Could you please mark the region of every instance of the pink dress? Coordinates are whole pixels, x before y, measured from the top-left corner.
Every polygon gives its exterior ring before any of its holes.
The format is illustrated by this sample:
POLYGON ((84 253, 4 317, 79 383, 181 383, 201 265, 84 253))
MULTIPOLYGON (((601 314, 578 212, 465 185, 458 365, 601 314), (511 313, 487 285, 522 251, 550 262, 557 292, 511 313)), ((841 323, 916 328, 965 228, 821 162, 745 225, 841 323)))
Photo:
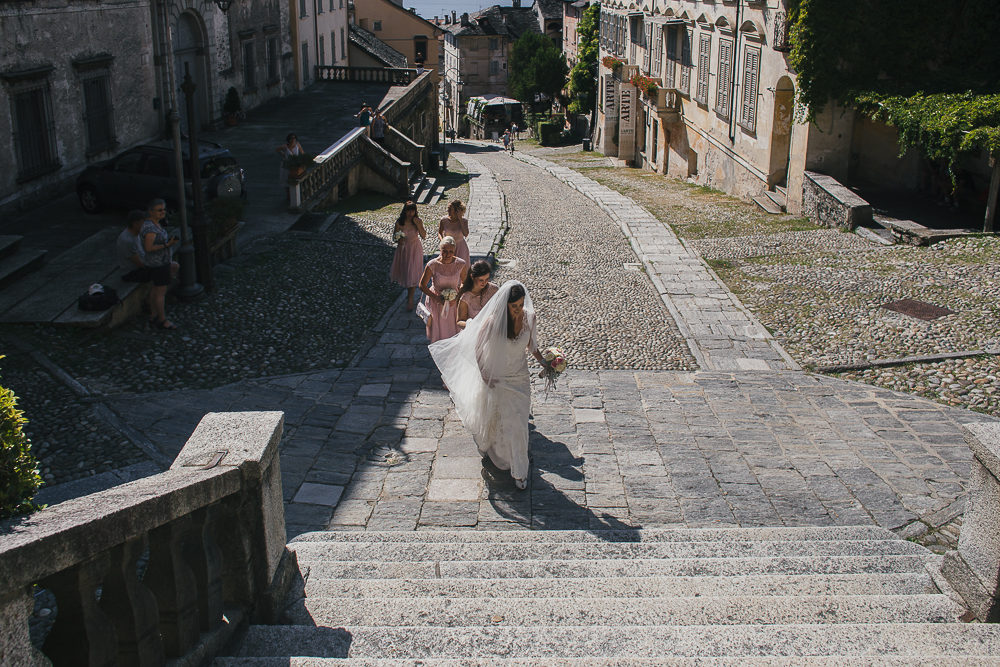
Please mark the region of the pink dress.
MULTIPOLYGON (((449 302, 442 304, 426 296, 419 307, 418 314, 425 318, 426 326, 426 334, 431 343, 448 338, 455 335, 460 331, 457 324, 458 306, 457 301, 449 302)), ((460 287, 462 270, 469 265, 465 261, 457 257, 449 264, 441 263, 438 256, 429 261, 427 265, 432 271, 432 282, 430 289, 438 296, 443 289, 451 288, 457 291, 460 287)))
POLYGON ((456 256, 462 259, 471 266, 470 251, 460 224, 455 224, 448 215, 440 220, 440 231, 442 236, 452 236, 456 242, 456 256))
POLYGON ((473 319, 482 309, 485 305, 499 290, 498 286, 491 282, 489 282, 484 290, 479 295, 474 295, 469 292, 463 293, 460 299, 467 304, 468 310, 468 320, 473 319))
POLYGON ((402 244, 397 244, 391 267, 390 278, 405 288, 418 287, 423 271, 423 248, 416 225, 411 222, 406 222, 403 227, 403 231, 406 237, 402 244))

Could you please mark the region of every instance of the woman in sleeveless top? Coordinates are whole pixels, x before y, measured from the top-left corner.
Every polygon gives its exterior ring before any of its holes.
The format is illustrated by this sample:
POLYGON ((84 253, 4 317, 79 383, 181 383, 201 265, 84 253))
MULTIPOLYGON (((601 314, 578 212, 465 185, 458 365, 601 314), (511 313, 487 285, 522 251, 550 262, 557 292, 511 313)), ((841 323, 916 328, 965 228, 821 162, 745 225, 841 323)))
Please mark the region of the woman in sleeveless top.
MULTIPOLYGON (((304 154, 304 150, 299 143, 295 134, 289 134, 286 138, 286 143, 276 148, 275 151, 281 156, 282 160, 292 156, 304 154)), ((289 171, 282 166, 279 166, 279 184, 285 187, 286 193, 286 199, 290 199, 289 187, 287 184, 289 176, 289 171)))
POLYGON ((466 239, 469 233, 469 224, 467 219, 463 217, 466 211, 466 207, 461 201, 456 199, 451 202, 448 207, 448 215, 440 220, 438 233, 439 241, 449 235, 456 241, 456 256, 464 260, 467 264, 471 264, 470 251, 466 239))
POLYGON ((419 285, 423 270, 423 247, 420 239, 426 238, 426 232, 422 220, 418 217, 416 204, 412 201, 408 201, 404 206, 394 226, 393 235, 399 232, 403 232, 404 238, 398 241, 391 267, 390 279, 396 282, 408 290, 407 310, 413 310, 414 306, 413 298, 415 289, 419 285))
POLYGON ((466 277, 468 266, 465 261, 455 256, 456 245, 453 238, 446 236, 441 243, 439 256, 427 263, 420 281, 420 289, 426 296, 418 308, 418 313, 425 320, 427 336, 431 343, 456 335, 460 329, 457 324, 458 304, 457 299, 449 302, 441 293, 446 289, 453 289, 457 293, 466 277))
POLYGON ((478 260, 472 266, 466 279, 463 284, 459 302, 458 320, 457 324, 460 329, 464 329, 468 320, 474 319, 490 299, 499 289, 497 285, 489 280, 491 276, 491 266, 486 260, 478 260))

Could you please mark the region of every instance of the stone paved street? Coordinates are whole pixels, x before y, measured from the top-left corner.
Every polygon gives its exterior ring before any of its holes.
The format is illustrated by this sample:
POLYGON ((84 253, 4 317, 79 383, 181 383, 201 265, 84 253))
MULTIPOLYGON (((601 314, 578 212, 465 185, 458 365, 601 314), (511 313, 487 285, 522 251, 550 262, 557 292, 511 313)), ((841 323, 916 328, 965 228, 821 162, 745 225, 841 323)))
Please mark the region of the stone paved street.
MULTIPOLYGON (((286 422, 281 457, 288 535, 314 530, 427 530, 445 528, 576 528, 636 526, 882 525, 914 536, 952 521, 962 510, 971 457, 959 424, 993 418, 861 384, 788 370, 701 371, 570 370, 547 399, 535 380, 530 441, 534 466, 528 490, 518 491, 507 474, 484 466, 457 416, 427 353, 422 323, 397 302, 376 329, 371 349, 353 368, 242 382, 217 389, 123 397, 109 404, 167 454, 176 453, 204 413, 219 410, 284 410, 286 422)), ((518 168, 510 157, 462 154, 460 146, 453 154, 469 167, 473 201, 502 200, 498 178, 518 168)), ((675 280, 706 284, 708 272, 684 271, 675 280)), ((494 213, 477 217, 473 209, 472 222, 504 227, 494 213)), ((511 216, 510 245, 515 248, 519 218, 511 216)), ((572 205, 588 205, 582 194, 566 191, 572 205)))

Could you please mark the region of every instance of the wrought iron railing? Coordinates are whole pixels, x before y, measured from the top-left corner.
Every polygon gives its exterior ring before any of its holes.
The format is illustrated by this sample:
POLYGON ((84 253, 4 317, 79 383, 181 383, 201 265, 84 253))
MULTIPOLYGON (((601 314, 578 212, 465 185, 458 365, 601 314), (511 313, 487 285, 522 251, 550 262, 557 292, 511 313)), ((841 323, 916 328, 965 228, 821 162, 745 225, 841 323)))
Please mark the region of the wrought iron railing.
POLYGON ((777 12, 774 16, 774 33, 772 43, 773 50, 781 52, 790 52, 792 48, 790 38, 791 26, 787 16, 786 12, 777 12))
POLYGON ((417 76, 417 69, 394 68, 357 67, 333 66, 315 65, 316 79, 320 81, 385 83, 392 85, 409 85, 417 76))

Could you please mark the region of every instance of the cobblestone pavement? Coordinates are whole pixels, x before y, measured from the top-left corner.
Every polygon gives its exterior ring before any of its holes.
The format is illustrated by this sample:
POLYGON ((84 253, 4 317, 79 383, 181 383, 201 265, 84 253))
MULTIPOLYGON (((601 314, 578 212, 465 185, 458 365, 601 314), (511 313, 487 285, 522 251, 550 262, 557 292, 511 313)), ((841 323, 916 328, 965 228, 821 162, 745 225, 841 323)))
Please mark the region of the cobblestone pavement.
POLYGON ((657 292, 677 323, 700 367, 709 370, 783 370, 799 368, 770 334, 723 284, 703 260, 684 246, 670 228, 629 198, 569 168, 523 153, 514 153, 517 159, 546 171, 595 202, 619 224, 649 275, 657 292))
POLYGON ((618 225, 595 204, 551 176, 498 152, 480 156, 480 162, 496 174, 505 198, 510 219, 517 221, 505 237, 496 282, 517 278, 527 286, 538 312, 539 344, 560 346, 575 369, 658 369, 695 370, 695 360, 618 225))
MULTIPOLYGON (((766 215, 749 204, 716 192, 641 170, 609 167, 605 158, 566 147, 555 149, 532 148, 529 153, 577 171, 634 199, 663 223, 669 225, 688 248, 702 257, 798 364, 811 367, 896 359, 905 357, 1000 348, 1000 238, 953 239, 925 248, 876 245, 854 234, 819 228, 803 218, 766 215), (950 309, 954 313, 928 322, 881 308, 883 304, 902 299, 915 299, 950 309)), ((972 358, 905 364, 846 373, 841 376, 994 415, 1000 415, 1000 357, 983 355, 972 358)))
MULTIPOLYGON (((356 368, 249 381, 210 390, 141 395, 112 403, 122 416, 168 453, 178 451, 205 411, 283 409, 286 416, 281 458, 288 535, 314 530, 403 530, 463 527, 482 529, 571 528, 636 526, 883 525, 942 546, 953 539, 956 518, 961 512, 972 456, 961 435, 959 424, 990 418, 907 395, 838 379, 787 371, 699 372, 571 369, 547 399, 535 380, 531 429, 532 477, 528 490, 518 491, 506 473, 485 467, 456 414, 428 355, 421 321, 396 305, 378 329, 380 336, 356 368)), ((477 176, 472 185, 486 196, 491 179, 485 156, 476 156, 477 176)))

